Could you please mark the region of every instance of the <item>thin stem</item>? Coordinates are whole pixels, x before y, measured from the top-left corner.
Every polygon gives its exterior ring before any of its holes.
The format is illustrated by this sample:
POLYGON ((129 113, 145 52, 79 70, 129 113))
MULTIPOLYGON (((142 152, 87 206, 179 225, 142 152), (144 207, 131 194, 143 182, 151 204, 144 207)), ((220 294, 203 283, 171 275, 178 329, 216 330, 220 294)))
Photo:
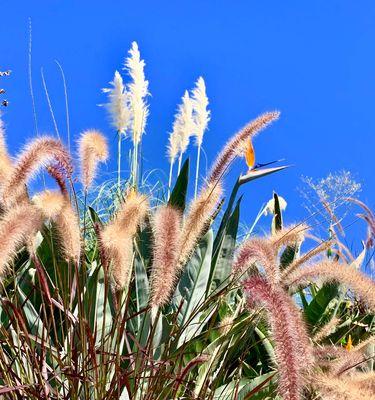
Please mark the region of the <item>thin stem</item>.
POLYGON ((197 156, 196 171, 195 182, 195 186, 194 197, 196 200, 197 195, 198 183, 199 171, 200 159, 201 145, 198 145, 197 156))
POLYGON ((118 157, 117 161, 118 171, 117 181, 118 185, 118 189, 120 190, 121 184, 121 145, 122 139, 120 131, 117 132, 118 136, 118 157))
POLYGON ((172 159, 170 163, 169 181, 168 184, 168 199, 169 199, 171 191, 172 178, 173 172, 174 159, 172 159))
POLYGON ((132 168, 133 184, 134 188, 137 188, 138 184, 138 143, 137 141, 134 142, 133 155, 133 164, 132 168))
POLYGON ((180 152, 178 164, 178 176, 180 173, 182 161, 182 152, 180 152))

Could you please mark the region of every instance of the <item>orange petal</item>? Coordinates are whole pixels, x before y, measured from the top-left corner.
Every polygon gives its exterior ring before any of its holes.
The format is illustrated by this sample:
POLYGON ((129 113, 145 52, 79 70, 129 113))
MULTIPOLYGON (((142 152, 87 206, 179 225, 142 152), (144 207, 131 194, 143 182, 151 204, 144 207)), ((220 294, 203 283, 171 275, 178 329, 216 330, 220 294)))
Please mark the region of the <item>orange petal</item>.
POLYGON ((251 140, 250 138, 245 152, 245 157, 246 163, 249 168, 250 169, 254 167, 255 163, 255 153, 253 145, 251 140))
POLYGON ((350 334, 349 334, 346 346, 345 347, 346 350, 349 351, 352 349, 352 339, 350 334))

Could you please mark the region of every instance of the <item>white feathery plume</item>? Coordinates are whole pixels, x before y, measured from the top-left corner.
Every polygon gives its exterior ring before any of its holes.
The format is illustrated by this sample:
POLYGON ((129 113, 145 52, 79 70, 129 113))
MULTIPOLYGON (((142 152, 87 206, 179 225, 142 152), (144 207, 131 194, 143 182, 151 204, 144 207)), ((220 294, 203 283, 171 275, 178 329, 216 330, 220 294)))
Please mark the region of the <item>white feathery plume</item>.
POLYGON ((192 90, 193 110, 193 116, 195 125, 195 129, 194 134, 196 138, 197 152, 196 177, 195 175, 195 199, 197 195, 197 190, 199 173, 200 155, 201 147, 203 140, 204 133, 207 129, 208 123, 210 120, 210 112, 207 108, 209 102, 206 93, 206 88, 204 80, 202 77, 199 77, 196 83, 196 87, 192 90))
POLYGON ((122 135, 126 136, 126 132, 129 126, 131 117, 131 112, 129 102, 129 94, 127 91, 122 78, 119 72, 115 71, 114 79, 110 83, 113 87, 102 89, 104 93, 108 93, 109 102, 105 105, 110 115, 112 124, 118 132, 118 157, 117 161, 118 173, 118 185, 120 188, 121 178, 121 147, 122 135))
POLYGON ((102 91, 108 94, 108 103, 104 105, 107 109, 111 119, 112 124, 118 132, 126 135, 126 131, 129 125, 131 115, 129 105, 129 96, 120 73, 116 70, 113 80, 109 83, 113 86, 109 88, 103 88, 102 91))
POLYGON ((208 124, 210 120, 210 112, 207 108, 209 103, 206 93, 206 88, 204 80, 202 77, 199 77, 196 83, 196 87, 192 90, 192 96, 194 111, 195 132, 196 142, 197 146, 200 147, 203 141, 204 132, 206 131, 208 124))
POLYGON ((169 194, 171 186, 173 165, 178 155, 179 155, 178 172, 179 173, 181 168, 182 156, 188 148, 190 137, 194 131, 195 126, 193 118, 193 105, 192 100, 189 95, 188 91, 185 91, 182 101, 178 108, 173 125, 173 130, 169 137, 168 154, 170 162, 169 189, 169 194))
POLYGON ((126 58, 125 67, 133 81, 128 84, 130 105, 132 113, 133 131, 133 143, 139 143, 142 135, 144 133, 147 117, 149 113, 148 106, 145 101, 146 96, 149 95, 148 88, 148 82, 145 78, 144 70, 145 62, 140 58, 140 54, 137 43, 133 41, 132 47, 129 51, 129 57, 126 58))

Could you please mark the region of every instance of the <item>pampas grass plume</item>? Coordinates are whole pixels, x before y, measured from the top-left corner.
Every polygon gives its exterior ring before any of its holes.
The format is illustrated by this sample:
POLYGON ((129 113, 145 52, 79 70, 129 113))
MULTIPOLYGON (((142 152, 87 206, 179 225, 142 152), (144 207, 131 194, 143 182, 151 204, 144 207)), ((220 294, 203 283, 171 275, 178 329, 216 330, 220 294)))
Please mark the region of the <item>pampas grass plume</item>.
POLYGON ((86 190, 91 186, 96 174, 97 168, 99 162, 105 162, 108 157, 108 147, 106 138, 99 131, 95 130, 88 130, 83 132, 79 140, 79 155, 81 167, 81 180, 83 185, 86 190))
POLYGON ((107 109, 111 119, 112 126, 120 133, 125 134, 130 122, 131 114, 129 106, 129 96, 124 84, 121 76, 119 72, 115 70, 114 78, 110 83, 112 87, 102 89, 103 92, 108 94, 109 102, 105 106, 107 109))
POLYGON ((128 84, 129 92, 129 98, 132 115, 133 133, 133 143, 138 144, 145 129, 146 120, 149 113, 148 106, 145 101, 146 96, 149 95, 148 86, 148 82, 145 78, 144 70, 145 62, 140 58, 140 54, 137 43, 133 41, 129 54, 125 61, 125 67, 133 81, 128 84))
POLYGON ((199 77, 196 83, 196 87, 193 89, 192 93, 193 107, 194 113, 193 113, 195 125, 195 131, 196 143, 199 148, 202 145, 203 137, 208 125, 208 123, 210 120, 210 112, 207 108, 209 103, 208 98, 206 94, 206 88, 204 80, 202 77, 199 77))

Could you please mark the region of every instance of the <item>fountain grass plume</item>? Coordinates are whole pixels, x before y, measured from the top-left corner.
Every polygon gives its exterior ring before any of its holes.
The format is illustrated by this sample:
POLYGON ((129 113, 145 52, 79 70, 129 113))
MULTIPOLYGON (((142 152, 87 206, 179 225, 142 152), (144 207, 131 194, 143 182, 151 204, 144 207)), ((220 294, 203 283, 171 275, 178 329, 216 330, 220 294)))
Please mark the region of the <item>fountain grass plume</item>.
POLYGON ((79 150, 79 155, 81 170, 81 181, 84 187, 85 191, 91 186, 96 174, 98 163, 107 161, 108 155, 108 147, 106 138, 97 130, 88 130, 82 133, 78 142, 79 150))
POLYGON ((210 184, 203 188, 197 198, 192 201, 187 215, 184 221, 181 236, 181 252, 179 258, 179 262, 182 266, 185 265, 194 250, 199 239, 211 222, 211 218, 215 211, 219 202, 223 192, 221 183, 219 182, 215 184, 210 184))
POLYGON ((34 205, 38 208, 45 217, 50 219, 55 223, 58 237, 61 246, 62 254, 67 261, 71 260, 78 263, 81 251, 81 240, 79 220, 77 215, 72 207, 69 198, 60 192, 47 190, 33 196, 32 201, 34 205))
POLYGON ((27 203, 22 203, 18 205, 17 204, 7 210, 0 220, 0 275, 4 274, 8 265, 14 257, 17 251, 23 245, 32 239, 33 235, 42 227, 43 221, 42 215, 38 209, 32 205, 27 203))
POLYGON ((304 327, 304 324, 297 308, 293 301, 282 288, 273 286, 264 278, 259 276, 253 276, 244 281, 243 286, 248 299, 250 308, 253 303, 259 303, 264 306, 267 312, 272 334, 275 344, 275 353, 277 364, 279 377, 278 382, 279 391, 284 400, 299 400, 304 384, 304 376, 312 365, 313 359, 308 337, 304 327))
POLYGON ((148 212, 149 206, 146 196, 139 194, 135 192, 131 192, 127 197, 125 201, 120 207, 114 218, 106 225, 102 229, 100 237, 102 247, 105 252, 105 258, 111 262, 111 274, 115 285, 117 289, 126 289, 129 283, 133 259, 133 241, 138 228, 148 212))
POLYGON ((299 287, 308 285, 313 281, 318 281, 321 283, 326 283, 335 282, 342 283, 351 289, 373 310, 375 310, 375 285, 374 281, 354 268, 346 265, 331 261, 324 261, 308 267, 298 269, 285 278, 284 285, 292 291, 297 290, 299 287))
POLYGON ((178 259, 180 252, 180 245, 181 223, 182 216, 180 211, 169 205, 158 207, 155 213, 152 221, 154 241, 153 244, 153 261, 150 280, 151 284, 151 291, 150 304, 153 308, 157 308, 166 304, 169 300, 176 283, 179 270, 178 259))
POLYGON ((16 160, 14 169, 2 187, 1 193, 4 204, 8 207, 15 203, 24 197, 25 186, 29 179, 42 167, 46 167, 52 163, 58 163, 63 169, 65 174, 70 177, 73 171, 70 155, 60 141, 54 138, 48 136, 44 136, 33 140, 29 143, 25 149, 16 160))
POLYGON ((221 179, 224 174, 231 163, 235 158, 244 154, 249 139, 253 137, 272 122, 279 118, 280 112, 275 111, 273 112, 268 112, 261 115, 249 123, 226 143, 224 147, 217 157, 211 170, 208 179, 209 183, 215 182, 221 179))
POLYGON ((238 277, 245 273, 258 273, 259 269, 255 267, 255 263, 259 263, 261 267, 263 267, 266 277, 273 285, 277 285, 279 281, 279 276, 280 274, 278 266, 276 263, 276 256, 277 254, 275 249, 270 242, 268 238, 253 238, 244 242, 239 248, 232 268, 234 276, 238 277))

